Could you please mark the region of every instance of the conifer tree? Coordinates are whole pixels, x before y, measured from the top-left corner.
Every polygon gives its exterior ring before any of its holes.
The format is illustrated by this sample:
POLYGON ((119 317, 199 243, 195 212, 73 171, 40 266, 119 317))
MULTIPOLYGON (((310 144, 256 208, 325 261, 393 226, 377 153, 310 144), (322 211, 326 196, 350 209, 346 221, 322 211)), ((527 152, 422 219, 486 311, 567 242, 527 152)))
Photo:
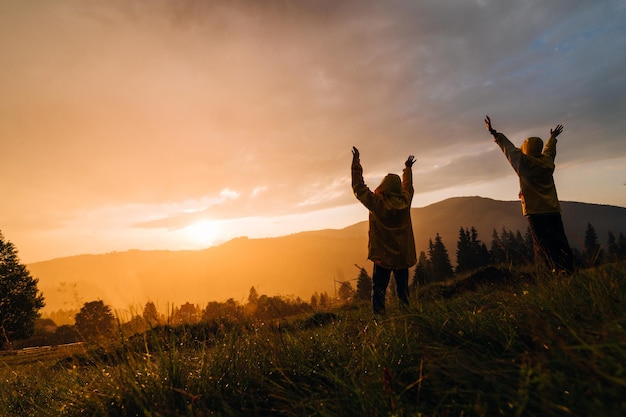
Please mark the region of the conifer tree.
POLYGON ((338 298, 344 302, 346 302, 353 298, 354 293, 354 289, 349 281, 342 281, 340 284, 338 291, 338 298))
POLYGON ((324 292, 320 294, 319 301, 319 306, 322 307, 328 307, 330 304, 330 298, 327 292, 324 292))
POLYGON ((37 289, 38 280, 32 277, 26 267, 20 263, 16 248, 10 241, 6 241, 0 231, 0 347, 10 345, 11 341, 25 339, 33 335, 35 328, 35 322, 39 316, 38 311, 45 305, 43 296, 37 289))
POLYGON ((460 228, 459 238, 457 245, 457 260, 456 273, 459 273, 476 270, 487 265, 489 262, 489 252, 485 244, 482 243, 478 238, 478 234, 475 228, 473 226, 469 229, 460 228))
POLYGON ((143 312, 142 317, 149 325, 154 326, 159 325, 160 319, 156 306, 153 301, 148 301, 145 306, 143 312))
POLYGON ((610 261, 617 261, 621 260, 626 259, 626 238, 623 233, 620 232, 619 237, 616 239, 614 233, 609 230, 608 235, 607 255, 610 261))
POLYGON ((369 276, 365 268, 360 268, 359 275, 357 278, 357 286, 355 296, 356 300, 367 301, 371 299, 372 287, 372 280, 369 276))
POLYGON ((527 263, 531 263, 534 261, 535 257, 534 252, 534 245, 531 232, 529 227, 528 227, 524 236, 524 250, 525 258, 524 256, 525 261, 523 262, 527 263))
POLYGON ((489 261, 489 252, 486 245, 478 239, 478 234, 475 228, 472 226, 470 230, 471 242, 471 246, 474 260, 473 264, 474 270, 488 265, 489 261))
POLYGON ((433 280, 438 281, 447 279, 453 276, 453 271, 447 250, 439 234, 437 232, 435 239, 435 241, 429 240, 429 259, 431 264, 433 280))
POLYGON ((505 248, 502 240, 495 228, 492 234, 492 238, 490 252, 490 264, 495 265, 499 265, 507 263, 507 257, 505 248))
POLYGON ((515 249, 516 265, 520 265, 528 263, 528 255, 526 246, 526 242, 524 237, 518 229, 513 238, 512 237, 513 246, 515 249))
POLYGON ((584 244, 584 255, 585 261, 589 267, 596 266, 600 264, 602 260, 603 254, 602 248, 598 241, 598 237, 594 227, 589 222, 585 233, 584 244))
POLYGON ((412 288, 418 288, 423 286, 426 284, 428 275, 428 261, 426 255, 424 251, 420 251, 419 258, 418 256, 418 261, 415 268, 412 283, 412 288))
POLYGON ((456 257, 457 260, 456 271, 457 274, 462 273, 471 269, 472 257, 469 232, 461 226, 459 233, 459 238, 457 242, 457 246, 456 257))

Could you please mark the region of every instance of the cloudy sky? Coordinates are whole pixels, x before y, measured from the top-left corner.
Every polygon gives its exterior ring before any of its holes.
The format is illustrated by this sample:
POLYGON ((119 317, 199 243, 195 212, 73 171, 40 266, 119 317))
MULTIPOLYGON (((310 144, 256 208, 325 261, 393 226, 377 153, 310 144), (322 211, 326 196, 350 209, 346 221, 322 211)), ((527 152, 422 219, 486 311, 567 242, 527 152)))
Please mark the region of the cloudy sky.
POLYGON ((0 0, 0 230, 17 248, 24 263, 70 255, 139 249, 203 248, 237 236, 276 236, 304 230, 343 227, 368 218, 365 209, 357 204, 350 189, 351 146, 360 148, 367 183, 374 187, 387 172, 400 172, 407 155, 416 154, 414 207, 421 207, 452 196, 475 195, 504 200, 517 200, 517 178, 483 126, 484 115, 489 114, 495 127, 519 145, 527 135, 546 137, 557 122, 566 126, 558 145, 556 181, 561 200, 626 206, 626 0, 438 0, 404 1, 268 0, 264 1, 138 0, 0 0))

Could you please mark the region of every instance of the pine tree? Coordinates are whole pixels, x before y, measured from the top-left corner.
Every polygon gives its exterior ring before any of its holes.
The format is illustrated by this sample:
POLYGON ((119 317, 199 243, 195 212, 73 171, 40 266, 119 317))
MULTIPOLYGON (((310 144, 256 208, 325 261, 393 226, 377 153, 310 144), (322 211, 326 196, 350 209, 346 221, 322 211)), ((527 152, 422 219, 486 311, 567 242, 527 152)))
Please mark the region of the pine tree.
POLYGON ((323 307, 328 307, 330 304, 330 298, 327 292, 324 292, 320 294, 319 302, 319 306, 325 308, 323 307))
POLYGON ((626 238, 621 231, 618 238, 616 238, 613 232, 609 230, 608 234, 607 247, 607 253, 606 255, 609 261, 618 261, 626 259, 626 238))
POLYGON ((584 255, 585 261, 589 267, 596 266, 600 264, 602 260, 603 254, 602 248, 598 241, 598 237, 596 232, 594 228, 591 223, 588 223, 587 228, 585 233, 584 244, 584 255))
POLYGON ((524 236, 524 262, 528 264, 533 262, 535 258, 534 249, 534 245, 531 232, 529 227, 528 227, 524 236))
POLYGON ((507 257, 505 248, 502 239, 494 228, 492 235, 492 239, 490 253, 490 259, 489 263, 492 265, 499 265, 507 263, 507 257))
POLYGON ((456 260, 457 258, 456 273, 458 274, 472 269, 472 248, 471 248, 469 231, 461 227, 459 233, 459 238, 457 242, 456 260))
POLYGON ((418 256, 418 261, 415 268, 412 283, 412 287, 415 288, 423 287, 427 281, 428 261, 426 255, 424 251, 420 251, 419 258, 418 256))
POLYGON ((142 316, 147 323, 151 326, 155 326, 159 324, 160 320, 158 312, 156 306, 153 301, 148 301, 145 306, 143 312, 142 316))
POLYGON ((340 284, 338 291, 338 298, 344 302, 346 302, 353 298, 354 293, 354 289, 349 281, 342 281, 340 284))
POLYGON ((32 277, 24 265, 20 263, 16 248, 10 241, 6 241, 0 231, 0 348, 6 344, 10 345, 11 341, 25 339, 34 334, 36 320, 39 316, 38 311, 45 305, 43 296, 37 289, 38 280, 32 277))
POLYGON ((447 250, 439 234, 437 233, 435 238, 435 242, 429 239, 429 258, 432 268, 432 274, 433 280, 438 281, 447 279, 453 276, 453 271, 447 250))
POLYGON ((488 265, 489 261, 489 252, 485 244, 478 239, 478 233, 474 227, 472 226, 470 230, 470 242, 473 258, 474 260, 472 264, 474 269, 477 269, 488 265))
POLYGON ((478 234, 475 228, 472 226, 469 230, 461 228, 459 235, 459 240, 457 243, 457 261, 456 274, 469 271, 474 271, 489 264, 490 258, 489 252, 485 244, 478 239, 478 234))
POLYGON ((355 299, 362 301, 367 301, 371 299, 372 287, 372 280, 369 276, 365 268, 360 268, 359 276, 357 278, 357 286, 355 295, 355 299))
POLYGON ((528 254, 526 246, 526 241, 524 237, 518 229, 514 236, 513 241, 514 242, 513 246, 515 249, 516 265, 522 265, 528 263, 528 254))

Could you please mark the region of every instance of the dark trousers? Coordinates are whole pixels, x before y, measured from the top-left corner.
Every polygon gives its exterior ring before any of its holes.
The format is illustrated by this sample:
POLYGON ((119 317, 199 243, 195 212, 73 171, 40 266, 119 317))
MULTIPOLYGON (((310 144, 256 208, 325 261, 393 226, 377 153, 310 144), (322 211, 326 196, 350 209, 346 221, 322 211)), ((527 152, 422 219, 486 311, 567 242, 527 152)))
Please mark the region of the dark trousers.
POLYGON ((396 269, 388 269, 375 264, 374 263, 372 280, 373 280, 372 302, 373 306, 373 310, 375 314, 381 314, 385 312, 385 302, 386 292, 392 272, 395 280, 397 295, 401 306, 405 307, 409 305, 409 300, 408 277, 409 272, 408 268, 396 269))
POLYGON ((573 271, 574 264, 572 251, 569 245, 564 229, 560 213, 549 213, 545 214, 535 214, 527 216, 533 241, 536 262, 544 262, 552 270, 557 272, 564 271, 569 273, 573 271))

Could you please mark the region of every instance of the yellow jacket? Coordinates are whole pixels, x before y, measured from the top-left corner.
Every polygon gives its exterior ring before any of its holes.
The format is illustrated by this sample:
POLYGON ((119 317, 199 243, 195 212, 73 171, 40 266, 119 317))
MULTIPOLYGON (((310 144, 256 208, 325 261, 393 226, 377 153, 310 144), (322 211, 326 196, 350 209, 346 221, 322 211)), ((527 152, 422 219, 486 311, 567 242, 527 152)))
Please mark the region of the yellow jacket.
POLYGON ((381 266, 390 269, 399 269, 412 267, 417 261, 411 216, 411 203, 414 192, 412 180, 412 170, 409 166, 404 168, 402 181, 396 174, 388 174, 383 180, 374 193, 364 184, 363 169, 358 161, 352 164, 352 186, 355 196, 369 211, 369 232, 368 259, 381 266))
POLYGON ((551 136, 542 151, 542 142, 540 138, 532 137, 527 139, 522 146, 522 149, 515 147, 504 134, 498 132, 494 137, 496 142, 506 156, 519 178, 522 210, 524 216, 535 214, 552 213, 557 213, 561 211, 553 176, 555 168, 556 147, 557 139, 551 136))

